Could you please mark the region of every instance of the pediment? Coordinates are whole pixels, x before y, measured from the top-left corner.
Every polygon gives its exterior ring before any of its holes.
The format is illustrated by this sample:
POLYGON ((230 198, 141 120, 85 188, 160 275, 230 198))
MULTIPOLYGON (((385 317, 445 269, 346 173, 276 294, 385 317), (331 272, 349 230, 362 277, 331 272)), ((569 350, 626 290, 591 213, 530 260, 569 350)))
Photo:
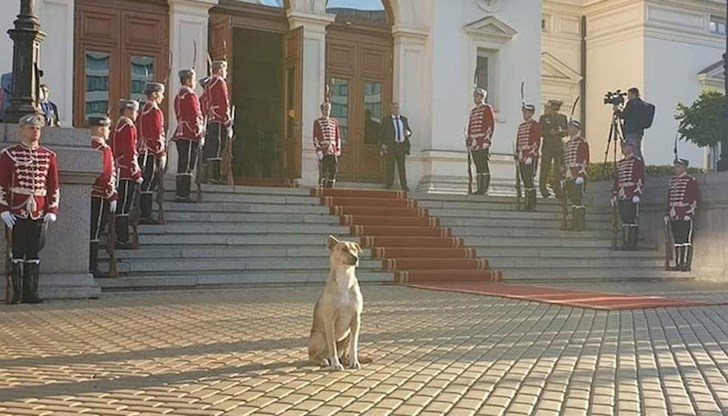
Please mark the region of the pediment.
POLYGON ((575 70, 548 52, 542 52, 542 77, 552 80, 557 80, 565 82, 576 83, 580 82, 582 80, 582 76, 575 70))
POLYGON ((724 61, 721 60, 705 68, 698 73, 698 78, 700 79, 717 81, 721 81, 725 79, 724 65, 724 61))
POLYGON ((465 25, 464 30, 473 38, 504 44, 511 40, 518 32, 517 30, 503 21, 492 15, 486 17, 465 25))

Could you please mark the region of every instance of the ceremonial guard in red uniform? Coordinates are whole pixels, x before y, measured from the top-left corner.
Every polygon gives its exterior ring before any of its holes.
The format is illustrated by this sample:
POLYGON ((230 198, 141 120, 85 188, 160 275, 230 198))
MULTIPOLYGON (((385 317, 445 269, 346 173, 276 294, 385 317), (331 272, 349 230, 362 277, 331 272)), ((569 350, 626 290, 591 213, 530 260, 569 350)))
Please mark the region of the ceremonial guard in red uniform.
POLYGON ((138 115, 139 105, 137 101, 131 100, 120 100, 119 104, 121 115, 115 127, 110 145, 114 155, 114 163, 117 174, 117 188, 119 196, 116 213, 116 247, 122 249, 131 247, 129 231, 130 221, 130 213, 136 190, 136 184, 140 185, 143 181, 141 169, 138 164, 137 141, 137 129, 135 124, 138 115))
POLYGON ((44 243, 43 235, 47 224, 56 221, 60 197, 59 180, 56 154, 47 148, 40 145, 41 128, 45 125, 45 120, 40 116, 32 114, 21 117, 19 121, 21 133, 21 143, 3 150, 0 154, 0 216, 12 235, 12 263, 7 302, 12 304, 21 303, 41 303, 38 293, 40 251, 44 243))
POLYGON ((489 167, 489 153, 495 128, 495 113, 493 107, 485 102, 487 95, 487 90, 479 88, 474 91, 474 100, 475 106, 471 111, 467 131, 466 146, 471 153, 476 168, 477 186, 476 194, 485 195, 488 191, 491 179, 489 167))
POLYGON ((192 175, 195 168, 201 142, 204 136, 204 123, 199 100, 194 90, 196 84, 195 71, 190 69, 179 71, 180 81, 182 85, 175 99, 174 104, 177 122, 177 127, 172 139, 176 144, 178 152, 178 163, 176 179, 176 201, 181 202, 195 202, 190 196, 192 175))
POLYGON ((516 155, 517 162, 519 165, 520 177, 525 190, 525 211, 534 211, 536 207, 536 189, 534 181, 539 153, 541 131, 539 123, 533 119, 535 108, 533 105, 525 104, 522 109, 522 113, 524 122, 519 125, 517 134, 516 155))
POLYGON ((698 184, 695 178, 687 173, 688 161, 684 159, 676 159, 674 163, 675 175, 670 179, 668 193, 668 209, 665 215, 665 220, 670 222, 671 230, 673 235, 676 264, 675 270, 690 271, 691 267, 693 251, 693 221, 697 205, 699 194, 698 184))
POLYGON ((204 161, 206 162, 206 179, 212 183, 223 183, 222 160, 226 142, 232 139, 232 127, 233 121, 231 117, 228 88, 226 80, 227 74, 227 61, 213 61, 212 66, 212 75, 206 84, 202 100, 204 107, 203 112, 207 119, 205 144, 203 148, 204 161))
POLYGON ((160 83, 148 83, 145 87, 145 93, 147 101, 142 108, 137 121, 137 126, 139 138, 138 143, 139 163, 143 176, 143 181, 141 186, 140 209, 140 223, 153 223, 152 214, 153 197, 161 177, 166 161, 166 139, 164 131, 164 115, 159 106, 164 99, 165 86, 160 83))
POLYGON ((624 158, 617 163, 617 176, 614 182, 612 204, 618 204, 619 217, 621 218, 623 237, 623 248, 626 250, 636 250, 638 237, 639 221, 639 206, 644 187, 644 163, 634 152, 633 144, 630 142, 622 142, 622 151, 624 158))
POLYGON ((336 178, 338 170, 338 159, 341 154, 341 141, 339 125, 337 120, 330 117, 331 105, 329 102, 324 102, 320 107, 322 116, 314 121, 313 130, 313 144, 319 161, 320 167, 321 185, 325 188, 333 188, 336 182, 336 178))
POLYGON ((100 117, 89 117, 88 122, 91 135, 91 147, 100 152, 102 163, 102 170, 92 186, 91 198, 90 257, 89 272, 96 277, 100 277, 98 270, 98 251, 100 241, 99 237, 109 220, 111 213, 116 211, 118 197, 116 187, 116 171, 113 152, 107 142, 110 132, 111 120, 105 116, 100 117))
POLYGON ((568 133, 570 137, 569 141, 564 145, 564 162, 565 174, 564 184, 566 196, 571 203, 574 228, 575 231, 583 231, 585 227, 585 207, 583 202, 585 185, 587 174, 586 170, 589 160, 589 146, 585 139, 579 134, 581 127, 579 122, 575 120, 571 120, 568 125, 568 133))

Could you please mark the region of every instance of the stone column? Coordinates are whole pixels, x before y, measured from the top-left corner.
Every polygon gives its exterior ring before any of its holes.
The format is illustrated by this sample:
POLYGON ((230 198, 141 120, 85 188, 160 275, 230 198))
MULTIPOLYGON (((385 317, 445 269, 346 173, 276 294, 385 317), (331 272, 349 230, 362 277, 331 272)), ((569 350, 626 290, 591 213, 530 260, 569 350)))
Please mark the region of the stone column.
MULTIPOLYGON (((41 259, 40 272, 40 296, 45 299, 97 297, 101 290, 88 270, 89 260, 90 219, 90 193, 91 185, 101 170, 101 159, 98 152, 90 147, 88 131, 84 129, 58 128, 44 128, 40 142, 57 154, 61 187, 61 195, 57 221, 49 226, 46 245, 40 254, 41 259)), ((2 136, 0 147, 4 148, 20 142, 19 126, 12 124, 0 124, 0 132, 2 136)), ((5 253, 5 239, 0 237, 0 251, 5 253)), ((0 293, 4 293, 5 279, 0 279, 0 293)))
POLYGON ((318 162, 313 148, 312 123, 319 115, 319 107, 324 99, 324 91, 326 80, 326 26, 334 21, 335 16, 330 14, 315 14, 298 10, 289 9, 287 14, 289 19, 289 26, 291 30, 304 26, 303 67, 303 83, 302 87, 303 103, 303 113, 302 176, 299 183, 303 186, 316 186, 318 182, 318 162))
MULTIPOLYGON (((169 90, 166 94, 166 103, 168 107, 168 131, 174 131, 176 124, 174 106, 174 98, 181 85, 178 76, 178 70, 191 68, 194 62, 199 79, 205 76, 207 69, 209 9, 217 4, 218 0, 169 0, 170 20, 170 34, 169 43, 172 53, 173 61, 168 86, 169 90), (195 43, 197 47, 196 58, 194 55, 195 43)), ((168 162, 167 177, 175 178, 178 157, 175 145, 170 142, 170 146, 168 150, 168 162)), ((197 91, 198 95, 202 92, 198 85, 197 91)))
POLYGON ((400 103, 403 114, 408 117, 413 133, 411 143, 412 149, 407 161, 407 176, 411 178, 422 178, 431 164, 424 158, 423 149, 432 149, 431 99, 430 80, 432 76, 427 49, 427 42, 430 31, 408 27, 396 26, 393 28, 394 44, 393 69, 393 100, 400 103))

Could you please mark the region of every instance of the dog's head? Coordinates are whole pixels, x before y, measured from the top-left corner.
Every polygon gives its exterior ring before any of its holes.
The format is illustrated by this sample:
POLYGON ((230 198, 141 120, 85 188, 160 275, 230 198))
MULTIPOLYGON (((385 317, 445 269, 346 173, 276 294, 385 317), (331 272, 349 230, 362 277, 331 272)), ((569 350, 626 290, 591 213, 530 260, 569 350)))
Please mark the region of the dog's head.
POLYGON ((349 267, 351 266, 358 267, 359 260, 359 256, 362 252, 361 246, 355 242, 343 241, 338 240, 336 237, 329 235, 327 238, 327 245, 330 252, 330 261, 332 267, 345 266, 349 267))

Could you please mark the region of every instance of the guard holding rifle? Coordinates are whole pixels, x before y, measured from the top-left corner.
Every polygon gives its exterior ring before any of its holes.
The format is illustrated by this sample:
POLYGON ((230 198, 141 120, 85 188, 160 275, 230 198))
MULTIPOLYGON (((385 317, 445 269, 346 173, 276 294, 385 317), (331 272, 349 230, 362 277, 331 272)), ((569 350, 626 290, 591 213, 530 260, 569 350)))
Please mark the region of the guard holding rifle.
POLYGON ((549 100, 545 108, 545 113, 540 117, 539 122, 541 128, 543 140, 541 150, 541 169, 539 179, 540 192, 545 199, 551 196, 546 184, 550 183, 557 199, 561 199, 560 173, 563 168, 564 151, 562 138, 568 135, 567 128, 568 120, 566 116, 558 112, 563 104, 563 101, 553 100, 549 100))
POLYGON ((46 224, 56 222, 60 196, 59 180, 56 154, 40 144, 41 130, 45 123, 43 118, 33 113, 20 118, 21 143, 2 150, 0 154, 0 216, 8 229, 12 240, 11 247, 12 266, 8 284, 6 302, 10 304, 25 303, 41 303, 38 293, 40 252, 45 240, 44 236, 46 224))
POLYGON ((669 221, 670 229, 673 235, 676 265, 672 270, 686 272, 691 270, 693 250, 692 244, 693 240, 694 218, 699 192, 697 181, 693 176, 687 174, 687 170, 689 163, 687 159, 675 159, 674 164, 675 175, 670 179, 667 200, 668 205, 665 215, 665 222, 669 221))
POLYGON ((491 176, 489 168, 489 152, 492 142, 495 126, 495 113, 493 107, 485 102, 487 95, 487 91, 482 88, 477 88, 474 92, 474 98, 475 107, 471 110, 466 137, 466 148, 471 152, 473 161, 476 167, 477 189, 475 193, 481 195, 487 194, 491 180, 491 176))
POLYGON ((644 164, 640 157, 634 154, 634 142, 622 142, 622 153, 625 157, 617 163, 617 175, 614 182, 612 204, 618 204, 619 217, 621 221, 623 236, 623 250, 636 250, 637 246, 639 225, 638 221, 639 215, 639 206, 644 187, 645 173, 644 164))
POLYGON ((532 119, 535 112, 535 106, 530 104, 524 104, 522 108, 522 113, 524 122, 520 124, 517 133, 516 158, 519 165, 520 179, 523 183, 525 190, 525 211, 535 211, 536 207, 536 198, 537 196, 534 181, 539 153, 541 130, 539 123, 532 119))
POLYGON ((321 186, 325 188, 333 188, 336 182, 336 178, 338 170, 338 159, 341 154, 341 141, 339 125, 337 120, 330 117, 331 105, 329 102, 323 102, 320 107, 322 116, 314 121, 313 130, 313 142, 320 166, 321 186))
POLYGON ((166 160, 166 139, 164 129, 164 116, 160 106, 164 99, 165 86, 161 83, 147 83, 144 91, 148 101, 144 105, 138 118, 139 150, 139 164, 143 174, 143 182, 141 186, 140 207, 140 223, 153 223, 152 214, 153 197, 159 183, 166 160))
POLYGON ((579 134, 581 127, 580 123, 576 120, 571 120, 568 124, 568 133, 570 137, 569 141, 564 145, 564 188, 565 196, 571 204, 572 208, 573 227, 574 231, 583 231, 585 228, 585 208, 583 200, 587 174, 586 170, 589 160, 589 146, 585 139, 579 134))
POLYGON ((137 101, 131 100, 120 100, 119 104, 121 115, 115 127, 111 142, 111 146, 114 156, 114 163, 117 170, 117 180, 118 200, 116 216, 116 247, 122 249, 131 248, 130 237, 129 233, 131 208, 137 191, 136 187, 143 182, 142 173, 138 163, 137 140, 137 129, 135 124, 138 115, 139 105, 137 101))
MULTIPOLYGON (((107 143, 110 131, 111 121, 108 117, 89 117, 88 122, 91 134, 91 147, 101 153, 102 170, 92 186, 91 199, 91 221, 89 271, 96 277, 100 277, 98 270, 98 252, 101 232, 109 221, 110 214, 116 211, 118 197, 116 189, 116 171, 114 165, 114 156, 111 148, 107 143)), ((114 244, 110 240, 107 244, 114 244)))
POLYGON ((176 144, 179 156, 176 179, 176 202, 196 202, 190 198, 192 173, 195 168, 201 141, 203 141, 204 129, 202 113, 200 107, 200 102, 194 90, 196 83, 195 71, 191 69, 179 71, 180 81, 182 85, 174 101, 174 105, 177 121, 177 127, 172 139, 176 144))
POLYGON ((205 85, 203 96, 201 100, 204 104, 203 112, 207 119, 205 144, 203 150, 205 164, 207 182, 219 184, 223 183, 222 161, 223 157, 223 152, 228 141, 232 139, 232 129, 233 121, 231 115, 228 88, 226 80, 227 76, 227 62, 223 60, 213 61, 211 67, 212 75, 205 85))

